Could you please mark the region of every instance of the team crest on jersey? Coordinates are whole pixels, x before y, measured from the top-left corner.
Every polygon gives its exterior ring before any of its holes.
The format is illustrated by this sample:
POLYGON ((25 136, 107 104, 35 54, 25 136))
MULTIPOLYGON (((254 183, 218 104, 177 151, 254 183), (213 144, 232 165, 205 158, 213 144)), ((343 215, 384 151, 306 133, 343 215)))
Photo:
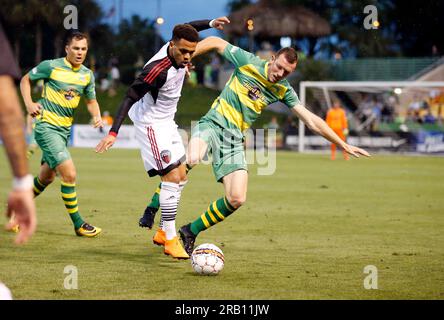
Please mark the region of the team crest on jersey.
POLYGON ((168 150, 163 150, 160 155, 162 160, 166 163, 169 163, 171 160, 171 152, 168 150))
POLYGON ((71 89, 68 89, 70 90, 64 92, 64 95, 65 99, 69 101, 76 97, 77 93, 75 90, 71 89))

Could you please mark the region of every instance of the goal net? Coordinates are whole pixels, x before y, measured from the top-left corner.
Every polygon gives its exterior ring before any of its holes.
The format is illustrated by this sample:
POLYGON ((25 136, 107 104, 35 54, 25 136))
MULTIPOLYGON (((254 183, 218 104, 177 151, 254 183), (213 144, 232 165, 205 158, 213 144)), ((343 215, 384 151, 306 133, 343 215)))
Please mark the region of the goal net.
MULTIPOLYGON (((313 112, 324 119, 335 101, 339 103, 345 111, 347 116, 349 131, 347 138, 348 143, 369 149, 393 152, 422 152, 427 153, 444 152, 444 82, 397 81, 393 82, 301 82, 299 94, 302 104, 306 106, 313 112)), ((299 120, 298 135, 287 135, 286 140, 286 145, 301 152, 308 150, 321 150, 329 147, 329 142, 305 129, 303 122, 299 120)))

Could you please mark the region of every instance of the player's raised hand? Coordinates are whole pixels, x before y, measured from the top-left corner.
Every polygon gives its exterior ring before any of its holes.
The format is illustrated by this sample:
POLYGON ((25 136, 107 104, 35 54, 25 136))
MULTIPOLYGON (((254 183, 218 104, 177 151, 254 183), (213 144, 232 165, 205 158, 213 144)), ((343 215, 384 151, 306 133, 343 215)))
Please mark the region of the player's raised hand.
POLYGON ((349 154, 357 158, 361 157, 359 156, 362 155, 368 157, 370 157, 370 155, 366 150, 347 144, 346 143, 343 147, 344 150, 349 154))
POLYGON ((26 108, 29 114, 33 117, 35 117, 40 114, 42 107, 39 103, 34 103, 34 102, 26 106, 26 108))
POLYGON ((29 239, 34 233, 36 229, 37 222, 36 215, 36 210, 34 200, 34 196, 32 190, 14 190, 10 192, 8 197, 7 216, 10 218, 14 213, 15 217, 14 222, 19 225, 19 232, 16 237, 15 242, 17 244, 22 244, 28 241, 29 239))
POLYGON ((191 62, 187 64, 185 68, 186 76, 188 78, 189 78, 191 74, 191 70, 192 72, 195 68, 195 67, 191 62))
POLYGON ((116 139, 116 137, 110 134, 108 135, 102 139, 96 147, 95 150, 96 153, 102 153, 112 147, 116 139))
POLYGON ((96 116, 94 117, 93 118, 93 127, 96 128, 103 128, 104 126, 101 116, 96 116))
POLYGON ((226 16, 222 16, 224 17, 220 17, 213 20, 212 27, 219 30, 223 30, 225 24, 229 24, 230 22, 230 21, 226 16))

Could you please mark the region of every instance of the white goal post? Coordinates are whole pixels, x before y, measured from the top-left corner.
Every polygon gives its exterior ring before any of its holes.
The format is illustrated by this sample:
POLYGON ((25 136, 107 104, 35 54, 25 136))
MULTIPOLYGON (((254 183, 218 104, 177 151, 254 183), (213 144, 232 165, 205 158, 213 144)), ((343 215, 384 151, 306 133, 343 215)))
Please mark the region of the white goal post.
MULTIPOLYGON (((306 106, 306 89, 313 88, 322 90, 326 102, 329 108, 331 105, 331 99, 329 93, 330 90, 345 91, 353 91, 380 92, 390 90, 401 89, 401 90, 405 88, 406 90, 414 88, 444 88, 444 81, 302 81, 300 84, 300 89, 299 94, 302 105, 306 106)), ((304 152, 305 148, 305 126, 302 120, 299 120, 298 149, 299 152, 304 152)))

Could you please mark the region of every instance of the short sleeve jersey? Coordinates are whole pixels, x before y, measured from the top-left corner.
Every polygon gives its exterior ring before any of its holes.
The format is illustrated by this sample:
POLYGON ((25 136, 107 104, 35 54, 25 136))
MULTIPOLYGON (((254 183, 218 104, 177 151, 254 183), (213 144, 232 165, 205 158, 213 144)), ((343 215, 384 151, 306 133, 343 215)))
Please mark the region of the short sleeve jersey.
POLYGON ((235 70, 219 96, 214 102, 211 109, 204 117, 210 119, 224 128, 231 129, 238 129, 242 132, 250 127, 268 105, 280 101, 291 108, 300 103, 298 96, 286 79, 273 83, 269 81, 267 76, 268 68, 268 62, 248 52, 228 43, 222 55, 235 66, 235 70))
POLYGON ((74 112, 79 104, 81 95, 90 100, 96 98, 94 76, 91 70, 82 65, 75 69, 65 57, 60 59, 48 60, 43 61, 29 72, 29 76, 32 81, 40 80, 44 80, 44 86, 41 99, 39 101, 43 108, 43 110, 40 121, 46 122, 58 127, 69 129, 72 125, 74 112))

